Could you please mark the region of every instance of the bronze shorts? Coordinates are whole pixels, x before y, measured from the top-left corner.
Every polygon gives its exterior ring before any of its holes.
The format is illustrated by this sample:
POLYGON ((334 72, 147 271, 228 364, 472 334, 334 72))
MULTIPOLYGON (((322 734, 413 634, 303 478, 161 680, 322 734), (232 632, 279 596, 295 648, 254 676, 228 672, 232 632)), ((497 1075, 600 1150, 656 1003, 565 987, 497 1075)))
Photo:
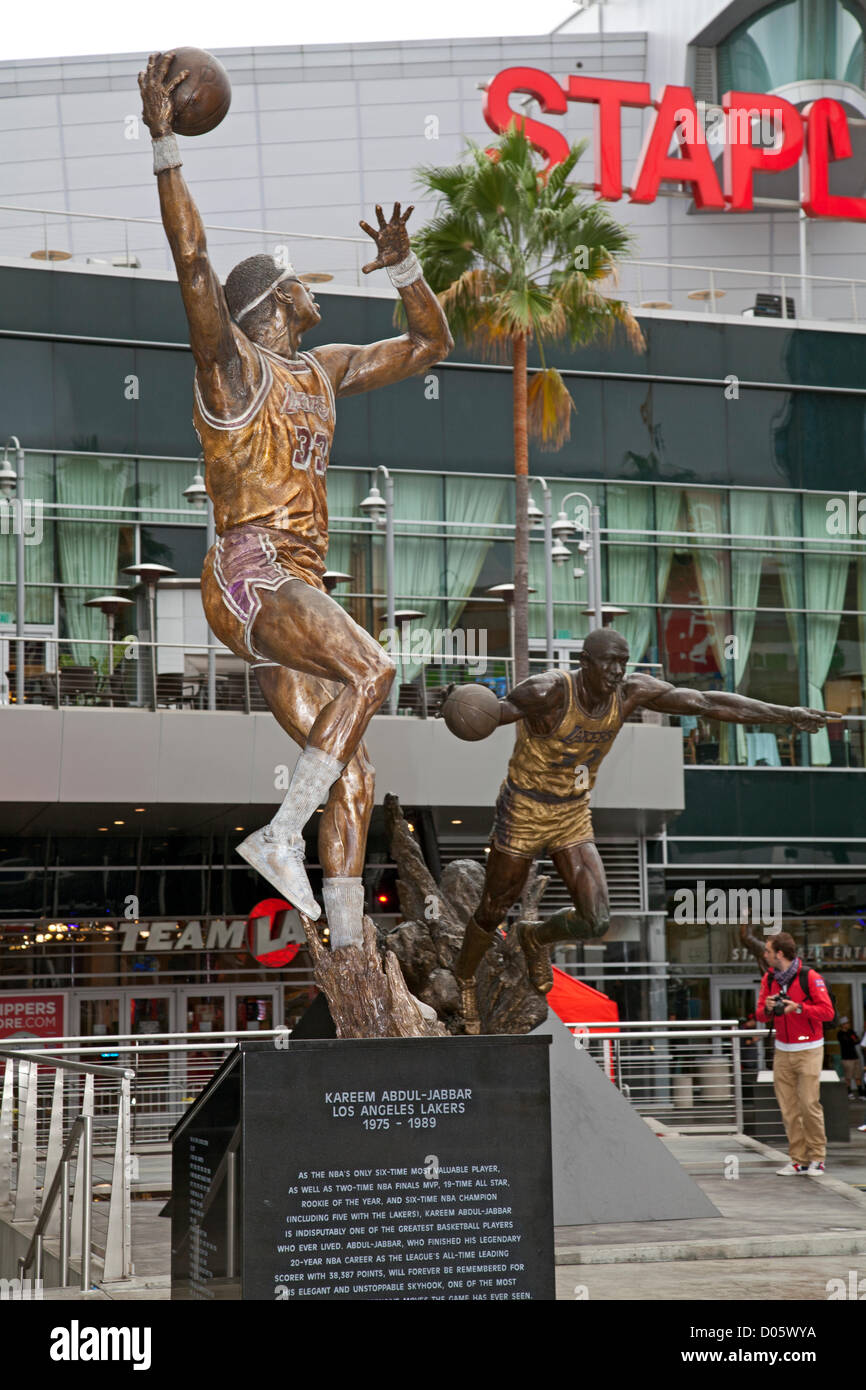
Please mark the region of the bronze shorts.
POLYGON ((229 529, 217 539, 205 559, 201 581, 202 602, 209 625, 215 636, 240 658, 257 665, 273 664, 257 652, 252 643, 253 627, 261 607, 259 589, 275 591, 288 581, 299 580, 325 592, 325 587, 314 565, 315 559, 309 546, 293 537, 291 533, 268 527, 250 524, 229 529))
POLYGON ((531 859, 545 851, 551 853, 594 840, 589 793, 584 793, 564 801, 545 801, 542 794, 530 794, 515 787, 507 779, 502 784, 496 803, 492 842, 497 847, 511 854, 531 859))

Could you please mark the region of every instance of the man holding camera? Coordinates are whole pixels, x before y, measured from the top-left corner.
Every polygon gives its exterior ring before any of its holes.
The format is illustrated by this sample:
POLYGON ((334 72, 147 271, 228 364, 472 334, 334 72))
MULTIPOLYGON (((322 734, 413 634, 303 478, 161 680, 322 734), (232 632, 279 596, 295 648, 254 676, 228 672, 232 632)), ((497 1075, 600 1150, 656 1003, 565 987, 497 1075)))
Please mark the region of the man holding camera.
POLYGON ((782 932, 771 938, 766 949, 771 970, 763 977, 757 1010, 758 1019, 775 1026, 776 1035, 773 1068, 775 1094, 780 1107, 789 1145, 790 1162, 778 1171, 779 1175, 821 1174, 825 1171, 826 1135, 820 1097, 820 1084, 824 1047, 823 1024, 833 1018, 835 1010, 823 978, 814 970, 806 968, 796 951, 796 945, 790 933, 782 932))

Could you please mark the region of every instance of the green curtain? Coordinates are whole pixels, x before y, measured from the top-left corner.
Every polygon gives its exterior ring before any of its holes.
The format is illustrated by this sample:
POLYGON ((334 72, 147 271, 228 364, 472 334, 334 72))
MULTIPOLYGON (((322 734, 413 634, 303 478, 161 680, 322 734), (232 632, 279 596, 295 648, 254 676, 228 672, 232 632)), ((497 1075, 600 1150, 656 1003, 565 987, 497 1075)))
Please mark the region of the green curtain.
MULTIPOLYGON (((692 547, 692 551, 700 594, 708 626, 708 635, 720 674, 726 689, 727 659, 725 653, 725 638, 730 626, 728 563, 729 552, 722 549, 722 541, 715 541, 712 546, 692 547)), ((690 532, 699 535, 721 535, 727 531, 722 496, 710 490, 686 490, 686 504, 690 532)), ((729 765, 736 757, 737 742, 731 725, 720 723, 719 731, 720 763, 729 765)))
MULTIPOLYGON (((681 530, 680 518, 683 496, 682 489, 670 487, 655 487, 655 530, 660 533, 670 533, 681 530)), ((658 603, 662 604, 665 598, 675 548, 675 544, 658 537, 659 542, 656 552, 656 578, 658 603)))
MULTIPOLYGON (((724 677, 726 666, 724 639, 729 625, 727 552, 721 548, 721 542, 717 542, 718 549, 705 546, 692 548, 699 589, 707 620, 710 640, 719 670, 724 677)), ((709 490, 686 490, 686 498, 690 531, 696 534, 718 535, 725 532, 722 496, 709 490)))
MULTIPOLYGON (((802 524, 798 494, 774 493, 771 497, 769 516, 769 533, 778 538, 778 551, 777 560, 789 637, 794 651, 799 651, 800 639, 800 621, 796 610, 804 608, 802 579, 803 575, 803 563, 801 555, 793 553, 791 549, 797 537, 802 536, 802 524)), ((771 552, 776 548, 773 542, 768 542, 768 548, 771 552)))
MULTIPOLYGON (((825 544, 820 548, 807 548, 804 565, 808 677, 808 703, 811 707, 824 708, 823 687, 828 675, 837 640, 847 581, 850 556, 837 554, 833 547, 839 544, 828 539, 826 501, 825 497, 805 495, 803 499, 803 515, 804 535, 807 539, 822 540, 825 544), (822 614, 815 610, 831 610, 822 614)), ((813 765, 829 765, 831 760, 828 734, 826 728, 810 735, 811 761, 813 765)))
MULTIPOLYGON (((762 541, 745 542, 754 549, 736 550, 732 551, 732 579, 733 633, 736 639, 733 665, 735 690, 739 691, 746 675, 753 639, 759 590, 765 549, 762 541)), ((731 534, 736 537, 760 537, 766 535, 769 506, 769 493, 733 491, 730 495, 731 534)), ((735 728, 736 762, 743 763, 747 762, 747 748, 744 727, 738 724, 735 728)))
MULTIPOLYGON (((330 570, 352 574, 352 579, 344 588, 354 593, 367 593, 370 588, 368 568, 369 548, 369 526, 361 521, 360 503, 369 491, 368 475, 362 472, 329 469, 327 476, 327 491, 329 522, 329 541, 326 564, 330 570)), ((359 619, 366 601, 346 598, 339 587, 334 590, 332 597, 359 619)))
MULTIPOLYGON (((116 512, 96 510, 72 515, 82 519, 62 519, 57 522, 60 577, 61 584, 83 586, 64 590, 67 634, 71 639, 74 664, 85 665, 104 661, 107 648, 87 646, 87 641, 102 641, 106 636, 105 619, 101 611, 82 607, 84 600, 112 590, 116 586, 119 537, 116 512)), ((116 507, 123 505, 131 475, 128 463, 116 459, 93 457, 59 457, 57 465, 57 499, 59 504, 116 507)))
POLYGON ((164 525, 171 524, 194 525, 206 526, 206 509, 195 507, 187 503, 184 493, 201 465, 171 460, 155 460, 141 459, 138 464, 138 506, 152 508, 164 507, 183 510, 183 515, 157 511, 141 518, 142 525, 164 525))
MULTIPOLYGON (((25 534, 25 622, 29 624, 51 625, 54 620, 54 598, 51 586, 55 580, 54 565, 54 522, 47 519, 47 514, 54 499, 54 461, 51 455, 26 453, 24 467, 24 502, 41 503, 43 509, 41 515, 33 508, 24 508, 25 534)), ((0 611, 15 620, 16 540, 12 524, 16 513, 10 509, 7 513, 7 534, 0 533, 0 611)))
MULTIPOLYGON (((421 639, 421 630, 433 631, 443 627, 443 605, 438 598, 425 599, 427 595, 439 595, 442 591, 444 546, 441 535, 443 510, 441 477, 437 475, 401 474, 394 477, 395 552, 396 609, 413 608, 425 615, 408 625, 407 644, 410 652, 421 639)), ((402 681, 412 681, 422 669, 423 662, 406 657, 403 662, 402 681)), ((378 632, 386 626, 384 600, 375 617, 382 619, 378 632)))
MULTIPOLYGON (((466 478, 445 476, 445 516, 447 527, 446 568, 442 592, 449 595, 448 624, 453 629, 461 617, 468 597, 472 594, 492 542, 477 526, 492 526, 505 520, 510 484, 505 478, 466 478)), ((491 531, 494 536, 505 536, 507 532, 491 531)))
MULTIPOLYGON (((857 562, 857 597, 860 657, 860 673, 861 689, 858 714, 862 715, 866 714, 866 555, 862 555, 857 562)), ((852 733, 852 739, 856 739, 861 751, 861 767, 866 757, 866 727, 861 722, 852 733)))
MULTIPOLYGON (((610 624, 628 641, 632 661, 641 662, 649 643, 653 625, 654 609, 634 606, 652 601, 655 548, 642 542, 639 535, 618 538, 608 535, 608 600, 612 603, 630 609, 629 613, 614 618, 610 624)), ((607 489, 607 525, 610 532, 615 532, 618 526, 628 531, 649 532, 653 529, 653 499, 651 490, 645 486, 610 484, 607 489)))

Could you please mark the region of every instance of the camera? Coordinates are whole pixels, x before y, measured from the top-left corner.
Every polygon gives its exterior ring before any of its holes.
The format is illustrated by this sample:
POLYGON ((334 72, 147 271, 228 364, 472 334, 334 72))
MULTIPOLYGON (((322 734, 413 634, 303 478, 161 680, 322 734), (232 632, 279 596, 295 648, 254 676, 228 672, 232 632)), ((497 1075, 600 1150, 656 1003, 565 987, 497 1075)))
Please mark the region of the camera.
POLYGON ((784 994, 778 993, 773 995, 768 996, 764 1003, 765 1012, 768 1016, 777 1017, 784 1014, 787 998, 784 994))

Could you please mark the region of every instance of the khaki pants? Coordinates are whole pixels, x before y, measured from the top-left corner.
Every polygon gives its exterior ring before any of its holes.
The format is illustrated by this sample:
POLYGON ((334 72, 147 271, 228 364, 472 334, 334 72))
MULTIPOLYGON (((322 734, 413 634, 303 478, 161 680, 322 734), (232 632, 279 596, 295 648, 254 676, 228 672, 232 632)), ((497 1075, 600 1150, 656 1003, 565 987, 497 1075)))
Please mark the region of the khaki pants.
POLYGON ((826 1137, 823 1112, 820 1100, 820 1075, 823 1059, 823 1047, 787 1052, 777 1048, 774 1052, 773 1074, 775 1094, 780 1107, 787 1136, 791 1161, 802 1164, 814 1161, 824 1161, 826 1152, 826 1137))
POLYGON ((855 1058, 851 1059, 842 1059, 844 1076, 847 1083, 849 1091, 856 1089, 860 1085, 861 1069, 861 1065, 859 1059, 855 1058))

